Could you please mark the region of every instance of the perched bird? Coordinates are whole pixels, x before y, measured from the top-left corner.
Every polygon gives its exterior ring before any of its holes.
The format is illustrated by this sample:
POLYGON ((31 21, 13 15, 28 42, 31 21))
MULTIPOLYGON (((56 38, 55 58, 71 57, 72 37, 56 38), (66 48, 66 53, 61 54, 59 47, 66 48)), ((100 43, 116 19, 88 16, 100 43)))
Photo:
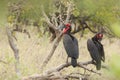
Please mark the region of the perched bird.
POLYGON ((77 65, 77 60, 79 56, 79 53, 78 42, 76 38, 70 34, 71 30, 71 24, 68 23, 64 25, 63 32, 63 41, 64 47, 68 56, 67 59, 67 63, 68 61, 68 57, 72 58, 71 59, 71 65, 74 67, 78 66, 77 65))
POLYGON ((105 59, 104 49, 103 46, 100 41, 102 40, 103 36, 103 34, 102 33, 98 33, 93 37, 91 38, 93 39, 88 39, 87 42, 87 47, 89 52, 92 59, 92 62, 96 65, 96 69, 99 70, 101 69, 101 59, 104 63, 105 59))

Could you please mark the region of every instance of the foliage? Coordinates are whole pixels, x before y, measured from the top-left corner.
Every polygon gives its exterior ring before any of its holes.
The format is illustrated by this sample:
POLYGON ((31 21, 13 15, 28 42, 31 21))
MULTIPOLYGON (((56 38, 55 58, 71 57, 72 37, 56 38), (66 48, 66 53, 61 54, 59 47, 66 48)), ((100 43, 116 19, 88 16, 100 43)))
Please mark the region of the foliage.
MULTIPOLYGON (((44 21, 45 19, 43 16, 41 6, 43 6, 46 13, 49 18, 51 19, 51 14, 62 11, 61 9, 65 10, 61 13, 67 14, 63 12, 67 11, 66 10, 67 4, 71 2, 73 4, 74 8, 72 12, 72 15, 77 19, 73 20, 75 19, 72 20, 76 22, 74 23, 80 24, 79 20, 81 21, 86 17, 90 16, 89 18, 84 21, 88 23, 88 24, 91 29, 99 31, 99 28, 101 28, 107 33, 114 34, 120 37, 120 6, 120 0, 108 0, 110 1, 104 0, 23 0, 22 4, 20 4, 21 8, 20 13, 21 13, 19 17, 20 18, 20 22, 17 23, 22 23, 22 24, 26 21, 24 20, 29 20, 29 24, 35 24, 33 23, 37 21, 38 29, 39 27, 42 33, 47 32, 48 36, 49 35, 48 30, 48 23, 47 25, 44 21), (59 6, 62 5, 62 8, 56 7, 59 6), (59 5, 56 5, 57 4, 59 5)), ((37 53, 36 54, 38 58, 40 61, 37 60, 36 55, 35 58, 33 58, 37 61, 38 61, 39 64, 30 61, 31 59, 32 58, 28 59, 28 55, 31 57, 31 55, 28 54, 30 53, 26 54, 22 54, 22 57, 26 55, 28 60, 30 64, 29 65, 33 64, 34 67, 26 67, 26 61, 24 65, 22 64, 21 70, 23 74, 24 75, 28 75, 36 72, 40 70, 39 69, 34 71, 34 69, 33 70, 33 71, 29 69, 35 68, 36 68, 34 64, 35 64, 39 67, 40 66, 41 58, 40 56, 39 58, 38 51, 37 53)), ((5 68, 6 69, 9 71, 3 75, 2 76, 0 79, 4 79, 6 76, 6 79, 13 80, 15 80, 11 78, 16 78, 14 71, 13 66, 14 59, 10 57, 10 59, 8 56, 7 60, 10 64, 6 66, 3 65, 0 67, 1 69, 5 68), (11 70, 8 69, 11 68, 11 70), (9 73, 13 72, 12 73, 12 74, 9 73)), ((116 56, 112 58, 113 60, 110 64, 112 67, 111 73, 115 73, 113 74, 117 77, 119 77, 120 72, 119 69, 120 66, 119 65, 117 62, 119 61, 119 57, 117 56, 116 58, 116 56)), ((12 11, 14 12, 8 12, 8 22, 11 24, 13 24, 17 16, 16 12, 12 11)), ((19 1, 15 0, 3 0, 3 4, 4 3, 8 1, 10 5, 14 3, 14 4, 18 4, 20 0, 19 1)), ((1 9, 3 12, 2 8, 5 9, 5 7, 0 7, 0 11, 1 9)), ((45 50, 48 49, 48 45, 47 48, 43 51, 47 51, 45 50)), ((1 1, 1 6, 3 5, 1 1)), ((89 31, 87 30, 85 33, 86 33, 89 31)), ((40 52, 42 53, 42 48, 40 52)), ((23 60, 27 58, 25 56, 25 58, 23 60)), ((5 13, 0 12, 3 14, 5 13)), ((33 44, 29 45, 31 46, 33 44)), ((36 52, 37 50, 35 48, 36 52)), ((47 53, 45 52, 43 52, 43 53, 47 53)), ((33 57, 34 54, 32 54, 33 57)), ((42 36, 44 35, 43 33, 42 36)), ((45 40, 47 39, 46 37, 45 40)), ((43 44, 44 40, 42 43, 43 44)), ((56 63, 56 58, 55 61, 56 63)), ((25 61, 21 62, 22 63, 25 61)), ((31 25, 33 26, 35 25, 31 25)), ((30 43, 32 42, 28 42, 30 43)), ((81 29, 81 26, 80 27, 81 29)), ((21 51, 22 53, 22 50, 21 51)))
POLYGON ((115 23, 110 26, 110 28, 117 37, 120 37, 120 23, 118 22, 115 23))
POLYGON ((120 69, 120 64, 118 62, 120 58, 120 55, 117 54, 115 55, 116 54, 112 55, 109 65, 110 65, 110 73, 114 75, 117 79, 118 80, 120 79, 119 73, 120 75, 120 71, 119 67, 120 69))
MULTIPOLYGON (((57 12, 61 13, 61 10, 63 14, 65 10, 66 12, 66 8, 68 3, 72 3, 74 7, 72 13, 74 17, 79 17, 73 21, 79 20, 83 20, 85 16, 86 17, 90 16, 89 18, 84 21, 87 22, 92 29, 95 30, 100 31, 102 28, 104 32, 112 34, 112 32, 110 32, 110 26, 120 20, 120 10, 119 5, 120 5, 118 0, 108 0, 110 1, 102 0, 84 0, 48 0, 30 0, 25 0, 22 4, 21 3, 22 7, 20 18, 23 23, 26 20, 33 21, 28 23, 34 24, 34 22, 37 22, 38 27, 40 28, 42 32, 47 32, 45 31, 48 27, 48 25, 44 25, 44 18, 42 14, 42 10, 41 7, 44 7, 44 9, 49 18, 52 19, 52 15, 56 13, 57 12)), ((16 18, 14 12, 12 12, 8 18, 8 19, 10 23, 14 21, 12 20, 16 18)), ((66 14, 65 12, 64 16, 66 14)), ((78 21, 77 23, 79 23, 78 21)))

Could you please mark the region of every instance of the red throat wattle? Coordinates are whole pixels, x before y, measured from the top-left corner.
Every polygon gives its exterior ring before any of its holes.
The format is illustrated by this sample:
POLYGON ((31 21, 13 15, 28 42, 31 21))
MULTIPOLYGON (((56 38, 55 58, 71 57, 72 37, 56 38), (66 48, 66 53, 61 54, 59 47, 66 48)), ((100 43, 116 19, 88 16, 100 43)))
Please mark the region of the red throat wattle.
POLYGON ((63 33, 65 33, 69 30, 71 25, 68 23, 64 25, 67 26, 63 29, 63 33))
POLYGON ((100 39, 104 38, 103 37, 103 35, 104 34, 101 33, 97 34, 97 38, 100 39))

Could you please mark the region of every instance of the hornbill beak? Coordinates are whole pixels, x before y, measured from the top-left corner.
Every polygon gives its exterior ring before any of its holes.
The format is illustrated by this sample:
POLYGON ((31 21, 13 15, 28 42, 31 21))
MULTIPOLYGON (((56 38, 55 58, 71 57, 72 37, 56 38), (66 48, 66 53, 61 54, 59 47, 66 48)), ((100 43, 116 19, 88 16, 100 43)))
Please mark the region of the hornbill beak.
POLYGON ((58 26, 58 29, 62 31, 65 27, 65 26, 66 25, 62 24, 58 26))

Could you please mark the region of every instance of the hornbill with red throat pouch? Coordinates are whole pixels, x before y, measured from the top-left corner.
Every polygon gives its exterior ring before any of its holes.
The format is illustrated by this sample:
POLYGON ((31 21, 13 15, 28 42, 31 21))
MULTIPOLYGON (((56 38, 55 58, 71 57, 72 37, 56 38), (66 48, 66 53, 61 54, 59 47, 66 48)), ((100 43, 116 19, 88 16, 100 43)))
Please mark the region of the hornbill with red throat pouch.
MULTIPOLYGON (((71 58, 71 65, 74 67, 78 66, 77 65, 77 60, 79 56, 79 51, 78 42, 76 38, 70 34, 71 30, 71 24, 68 23, 64 25, 63 32, 63 41, 64 47, 69 58, 70 56, 71 58)), ((68 57, 67 60, 68 62, 68 57)))
POLYGON ((93 62, 96 66, 96 69, 99 70, 101 69, 101 61, 105 62, 103 61, 105 61, 105 57, 104 50, 103 46, 100 41, 102 40, 103 36, 103 34, 101 33, 97 33, 95 36, 90 39, 87 40, 87 47, 93 62))

